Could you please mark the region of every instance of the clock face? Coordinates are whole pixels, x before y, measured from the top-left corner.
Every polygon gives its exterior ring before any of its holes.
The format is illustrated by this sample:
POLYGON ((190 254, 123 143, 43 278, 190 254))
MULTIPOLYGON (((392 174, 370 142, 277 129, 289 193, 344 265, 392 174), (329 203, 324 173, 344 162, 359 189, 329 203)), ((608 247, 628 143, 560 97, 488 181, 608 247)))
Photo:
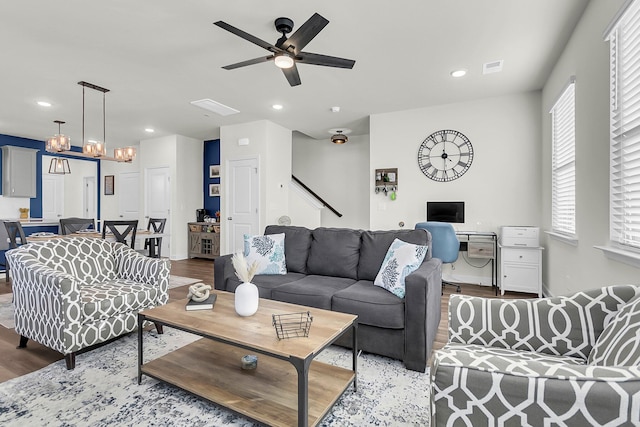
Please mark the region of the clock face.
POLYGON ((454 130, 439 130, 428 136, 421 144, 418 151, 418 164, 422 172, 429 178, 435 181, 444 182, 455 180, 463 175, 470 168, 473 158, 473 148, 468 138, 463 134, 454 130))

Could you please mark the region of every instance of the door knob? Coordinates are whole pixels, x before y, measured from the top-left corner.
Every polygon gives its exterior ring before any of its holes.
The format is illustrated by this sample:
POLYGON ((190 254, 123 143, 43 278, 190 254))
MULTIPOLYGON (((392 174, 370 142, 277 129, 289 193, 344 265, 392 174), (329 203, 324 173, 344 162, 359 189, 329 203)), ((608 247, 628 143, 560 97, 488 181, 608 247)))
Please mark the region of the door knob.
POLYGON ((227 220, 232 220, 232 217, 228 217, 227 220))

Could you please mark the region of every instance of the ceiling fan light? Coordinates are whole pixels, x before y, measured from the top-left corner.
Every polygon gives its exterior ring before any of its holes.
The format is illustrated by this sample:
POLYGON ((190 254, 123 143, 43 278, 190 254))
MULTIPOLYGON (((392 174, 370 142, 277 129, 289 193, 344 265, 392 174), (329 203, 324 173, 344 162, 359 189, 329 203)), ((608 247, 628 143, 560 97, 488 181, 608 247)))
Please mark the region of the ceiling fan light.
POLYGON ((283 69, 287 69, 293 67, 294 63, 294 60, 290 55, 283 53, 275 56, 274 62, 276 66, 283 69))

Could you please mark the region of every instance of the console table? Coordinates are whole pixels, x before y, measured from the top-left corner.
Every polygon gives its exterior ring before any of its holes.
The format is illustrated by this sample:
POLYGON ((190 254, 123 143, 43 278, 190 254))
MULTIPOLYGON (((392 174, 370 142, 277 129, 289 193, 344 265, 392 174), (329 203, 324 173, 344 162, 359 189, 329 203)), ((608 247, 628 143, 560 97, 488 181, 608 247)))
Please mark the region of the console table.
POLYGON ((498 295, 497 276, 497 269, 496 262, 498 250, 498 237, 496 233, 491 231, 456 231, 456 235, 461 242, 461 243, 465 243, 466 249, 461 246, 461 250, 465 250, 469 253, 469 257, 483 259, 489 259, 491 263, 491 280, 492 286, 495 290, 495 294, 498 295))
POLYGON ((218 257, 220 253, 220 223, 198 222, 190 222, 188 225, 188 257, 192 258, 196 257, 201 258, 207 258, 212 259, 218 257))

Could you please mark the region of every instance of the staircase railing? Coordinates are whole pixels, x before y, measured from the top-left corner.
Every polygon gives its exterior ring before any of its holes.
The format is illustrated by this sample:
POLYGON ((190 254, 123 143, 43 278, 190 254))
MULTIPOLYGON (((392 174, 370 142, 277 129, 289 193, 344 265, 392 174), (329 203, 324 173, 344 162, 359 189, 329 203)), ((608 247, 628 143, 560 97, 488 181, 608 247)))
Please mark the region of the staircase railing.
POLYGON ((332 212, 339 217, 340 217, 344 216, 334 208, 321 197, 313 191, 301 181, 293 175, 292 176, 292 180, 298 184, 299 185, 312 196, 320 202, 321 204, 332 212))

